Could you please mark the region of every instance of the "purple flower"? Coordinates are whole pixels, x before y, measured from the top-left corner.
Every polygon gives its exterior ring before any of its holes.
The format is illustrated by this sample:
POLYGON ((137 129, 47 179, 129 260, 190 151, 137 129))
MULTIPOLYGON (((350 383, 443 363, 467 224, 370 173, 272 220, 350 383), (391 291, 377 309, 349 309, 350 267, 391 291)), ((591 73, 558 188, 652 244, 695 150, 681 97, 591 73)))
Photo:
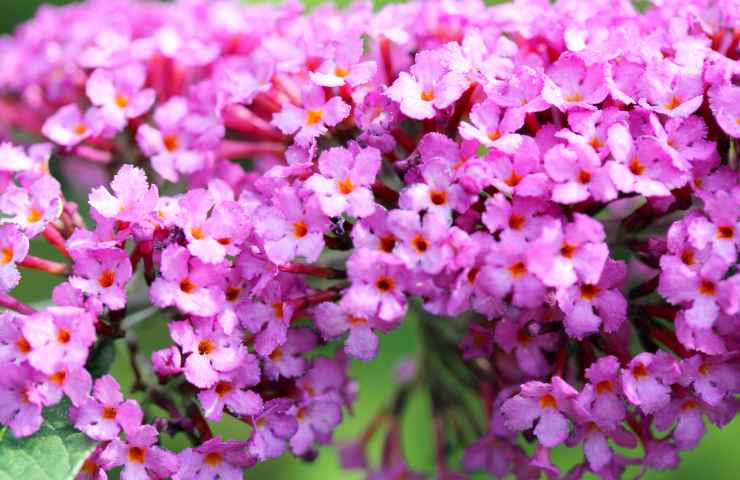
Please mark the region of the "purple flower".
POLYGON ((527 257, 533 248, 531 244, 512 235, 503 237, 501 241, 492 245, 489 251, 486 264, 481 269, 478 277, 481 287, 495 297, 502 299, 511 294, 511 303, 517 307, 526 308, 534 308, 542 304, 545 291, 545 286, 538 276, 531 272, 527 265, 527 257))
POLYGON ((544 79, 541 72, 527 65, 518 65, 507 80, 501 83, 499 88, 493 89, 487 93, 489 98, 495 102, 499 106, 512 108, 514 107, 522 109, 525 112, 540 112, 548 109, 549 105, 541 96, 544 83, 544 79))
POLYGON ((213 438, 194 448, 188 448, 179 453, 179 467, 172 477, 175 480, 188 480, 192 479, 207 480, 241 480, 243 476, 243 470, 255 462, 244 450, 244 443, 234 440, 223 441, 219 438, 213 438))
POLYGON ((152 302, 159 307, 175 306, 184 312, 205 316, 214 315, 221 310, 224 300, 224 292, 218 287, 219 277, 217 268, 204 263, 197 258, 191 257, 187 249, 178 245, 172 244, 162 252, 161 263, 161 276, 155 280, 150 289, 150 297, 152 302))
POLYGON ((10 218, 6 219, 4 223, 10 221, 18 226, 30 240, 44 231, 48 224, 58 219, 62 211, 61 188, 59 182, 50 176, 44 175, 23 188, 12 186, 0 197, 0 212, 7 214, 10 218))
POLYGON ((98 109, 92 108, 87 111, 84 116, 77 105, 68 105, 61 108, 53 115, 46 120, 43 126, 42 133, 53 142, 59 145, 67 147, 72 147, 89 138, 97 136, 103 129, 103 121, 101 113, 98 109))
POLYGON ((74 307, 48 307, 47 309, 28 317, 23 325, 23 335, 27 340, 31 350, 28 356, 29 363, 35 368, 47 374, 53 374, 61 364, 71 367, 82 367, 87 359, 89 349, 95 340, 94 316, 82 309, 74 307))
POLYGON ((292 403, 285 398, 266 401, 262 414, 252 418, 251 422, 253 429, 252 435, 249 440, 248 453, 261 461, 278 457, 284 452, 286 443, 297 431, 298 426, 296 417, 287 413, 292 403))
POLYGON ((566 52, 552 65, 548 68, 542 92, 542 96, 546 101, 562 110, 567 110, 576 107, 589 108, 603 101, 608 93, 605 77, 604 65, 599 63, 589 65, 577 54, 566 52))
POLYGON ((451 247, 447 244, 448 230, 448 219, 435 212, 428 212, 421 218, 418 212, 405 210, 394 210, 388 213, 388 225, 398 240, 394 249, 394 254, 403 261, 407 268, 412 270, 417 268, 429 274, 435 274, 440 272, 451 258, 452 254, 451 247))
POLYGON ((304 90, 301 95, 303 105, 302 108, 291 104, 286 104, 282 110, 273 116, 272 124, 276 126, 284 133, 290 135, 295 134, 295 143, 305 146, 318 137, 328 132, 328 128, 336 126, 350 114, 350 107, 338 96, 333 97, 326 101, 323 90, 317 86, 313 86, 304 90))
POLYGON ((419 212, 424 211, 431 212, 448 219, 452 217, 453 210, 457 212, 465 212, 474 201, 475 197, 466 191, 455 179, 455 171, 443 162, 433 160, 422 164, 420 171, 423 182, 413 183, 402 191, 399 200, 399 206, 404 209, 413 210, 419 212))
POLYGON ((558 304, 565 314, 564 324, 567 333, 571 336, 580 340, 586 335, 598 331, 601 326, 607 332, 614 332, 620 327, 626 318, 627 310, 627 301, 617 287, 622 283, 626 276, 626 267, 624 263, 607 260, 598 283, 594 284, 586 283, 578 284, 558 290, 557 295, 558 304))
POLYGON ((371 319, 354 316, 344 311, 342 307, 334 303, 325 302, 316 306, 314 310, 314 320, 322 335, 327 340, 335 338, 346 332, 350 332, 345 342, 344 351, 351 356, 363 360, 369 360, 375 357, 378 347, 378 339, 373 330, 373 323, 371 319))
POLYGON ((468 86, 468 82, 463 74, 446 70, 442 62, 442 56, 440 52, 425 50, 416 54, 415 63, 410 69, 410 73, 401 72, 396 80, 386 91, 386 95, 396 102, 400 103, 401 112, 408 117, 419 120, 434 118, 437 109, 445 109, 455 102, 462 94, 468 86))
POLYGON ((496 324, 494 337, 497 344, 507 353, 514 352, 518 367, 526 374, 535 377, 543 375, 548 371, 548 363, 544 355, 544 351, 552 351, 557 348, 560 335, 555 332, 541 332, 542 325, 538 323, 539 318, 544 316, 545 312, 541 310, 529 310, 515 317, 506 316, 496 324))
POLYGON ((89 398, 90 390, 92 386, 92 379, 89 373, 83 368, 60 365, 58 369, 53 373, 47 376, 46 380, 41 387, 42 394, 47 404, 55 404, 61 400, 63 394, 66 395, 74 406, 80 406, 83 402, 89 398))
POLYGON ((177 471, 178 465, 178 457, 174 454, 154 445, 157 440, 158 434, 157 430, 149 425, 138 425, 125 431, 125 442, 116 438, 112 440, 100 455, 100 462, 108 469, 123 465, 121 480, 135 480, 149 478, 162 478, 169 477, 177 471))
POLYGON ((239 367, 229 372, 221 374, 218 382, 212 387, 198 393, 198 398, 203 408, 205 417, 213 421, 220 421, 225 406, 236 415, 249 416, 257 415, 262 411, 263 404, 261 396, 246 388, 258 384, 260 380, 260 372, 258 360, 254 355, 247 354, 239 367))
POLYGON ((395 321, 404 315, 406 311, 406 300, 403 294, 405 289, 406 271, 399 260, 391 260, 382 253, 363 249, 354 253, 348 261, 348 270, 349 276, 353 283, 349 290, 345 292, 341 302, 343 309, 353 315, 365 318, 377 317, 387 322, 395 321))
POLYGON ((323 233, 328 229, 328 222, 326 217, 321 214, 319 205, 309 199, 302 203, 297 191, 291 187, 283 187, 273 194, 273 207, 261 210, 258 214, 255 230, 265 241, 265 251, 269 259, 276 264, 283 264, 292 260, 297 256, 303 256, 309 262, 314 262, 319 256, 324 247, 323 233))
POLYGON ((740 88, 730 84, 717 87, 710 90, 709 95, 710 106, 720 127, 730 136, 736 138, 740 138, 740 122, 737 120, 740 119, 740 88))
POLYGON ((126 251, 119 249, 108 249, 84 250, 73 250, 74 268, 69 280, 72 286, 88 295, 97 297, 112 310, 118 310, 125 307, 127 300, 127 293, 125 288, 132 275, 132 267, 126 251))
POLYGON ((139 222, 144 220, 155 210, 159 196, 156 185, 149 185, 145 172, 141 169, 127 164, 121 167, 111 183, 111 189, 115 195, 111 194, 105 187, 98 187, 92 190, 89 196, 89 204, 105 217, 125 222, 139 222))
POLYGON ((24 259, 28 253, 29 249, 29 244, 28 239, 14 224, 0 224, 0 293, 6 292, 11 290, 17 286, 20 280, 21 276, 17 268, 16 263, 24 259))
POLYGON ((625 408, 624 401, 620 394, 622 390, 621 383, 619 376, 620 370, 620 364, 615 356, 607 356, 599 359, 593 363, 586 369, 585 374, 590 383, 585 384, 576 401, 590 412, 590 419, 603 428, 610 431, 620 425, 625 416, 625 408))
POLYGON ((181 348, 186 357, 184 368, 185 378, 191 383, 200 388, 210 388, 217 384, 222 374, 233 370, 239 366, 245 357, 246 351, 239 338, 227 336, 213 318, 194 317, 189 321, 182 321, 170 322, 169 326, 170 336, 181 348))
POLYGON ((667 405, 671 398, 671 390, 670 385, 677 381, 680 373, 678 364, 670 354, 661 351, 655 354, 644 352, 634 357, 622 373, 622 383, 624 394, 631 403, 639 407, 646 414, 654 413, 667 405))
POLYGON ((294 406, 291 412, 296 418, 298 425, 298 429, 289 441, 292 452, 297 455, 303 455, 309 452, 316 441, 328 437, 341 420, 341 406, 334 401, 318 399, 294 406))
POLYGON ((74 414, 73 419, 75 427, 90 437, 97 440, 111 440, 117 438, 121 429, 128 431, 136 428, 141 422, 143 418, 143 413, 137 402, 133 400, 124 400, 118 383, 111 375, 106 375, 95 381, 93 389, 93 395, 80 405, 74 414))
POLYGON ((336 217, 346 212, 350 216, 359 218, 371 215, 375 209, 375 204, 370 188, 375 179, 380 167, 381 160, 380 153, 377 149, 370 147, 354 152, 342 147, 335 147, 323 152, 319 159, 319 168, 320 174, 313 174, 304 184, 317 195, 323 213, 331 217, 336 217))
POLYGON ((0 375, 0 424, 10 427, 12 434, 17 437, 22 437, 30 435, 37 431, 42 423, 43 419, 41 414, 44 402, 43 396, 39 390, 39 380, 37 372, 26 363, 18 364, 2 364, 3 375, 0 375))
POLYGON ((460 136, 465 139, 477 141, 489 148, 495 148, 504 152, 516 151, 516 147, 521 141, 521 136, 514 133, 524 125, 524 111, 518 108, 509 108, 504 112, 493 100, 489 99, 481 103, 476 104, 472 109, 470 116, 471 123, 461 122, 459 130, 460 136))
POLYGON ((574 204, 591 198, 601 202, 608 202, 617 197, 617 191, 610 177, 608 169, 604 166, 593 148, 583 142, 576 142, 567 146, 563 145, 556 145, 546 152, 544 162, 544 168, 554 184, 552 191, 552 200, 562 204, 574 204))
POLYGON ((311 329, 305 328, 290 328, 286 335, 286 339, 284 344, 275 348, 270 354, 263 359, 264 363, 263 368, 265 376, 272 380, 276 380, 281 377, 288 378, 294 378, 300 376, 305 372, 308 363, 304 355, 314 349, 318 344, 316 335, 311 329))
POLYGON ((538 421, 533 432, 543 447, 552 448, 565 441, 568 435, 568 421, 567 417, 573 410, 573 401, 577 393, 574 389, 559 377, 555 376, 552 380, 552 385, 534 381, 521 385, 521 392, 505 402, 501 407, 506 426, 513 431, 521 431, 531 428, 534 422, 538 421))
POLYGON ((649 65, 642 79, 640 106, 671 117, 685 117, 696 111, 701 105, 703 101, 703 87, 700 75, 685 67, 681 67, 669 61, 662 61, 649 65))
POLYGON ((339 87, 345 84, 354 87, 367 83, 374 76, 378 66, 375 61, 360 62, 363 52, 363 39, 356 36, 350 36, 346 38, 339 39, 331 45, 331 55, 316 70, 310 73, 311 80, 318 85, 325 87, 339 87))
POLYGON ((139 117, 151 108, 155 100, 155 92, 151 89, 142 89, 146 79, 146 70, 142 65, 131 64, 114 70, 97 69, 88 78, 86 86, 86 92, 93 105, 99 107, 101 115, 107 125, 117 131, 125 128, 127 120, 139 117))

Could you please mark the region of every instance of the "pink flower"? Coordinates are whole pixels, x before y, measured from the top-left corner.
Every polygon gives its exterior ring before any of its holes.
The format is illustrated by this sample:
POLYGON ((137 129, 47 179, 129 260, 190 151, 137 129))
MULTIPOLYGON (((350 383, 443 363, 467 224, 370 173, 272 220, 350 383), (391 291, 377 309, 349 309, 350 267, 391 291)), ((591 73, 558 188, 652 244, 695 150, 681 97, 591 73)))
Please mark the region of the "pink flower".
POLYGON ((240 480, 244 477, 243 470, 253 464, 254 460, 245 452, 244 443, 234 440, 223 441, 219 438, 214 438, 204 442, 196 448, 188 448, 179 453, 179 467, 176 473, 172 476, 173 480, 188 480, 192 479, 209 480, 240 480))
POLYGON ((178 245, 171 244, 162 252, 161 269, 161 276, 155 279, 150 289, 150 297, 152 302, 159 307, 165 307, 174 305, 183 312, 205 316, 217 314, 222 308, 224 302, 225 294, 218 286, 220 280, 218 268, 204 263, 197 258, 191 257, 187 249, 178 245))
POLYGON ((534 308, 542 304, 544 298, 545 288, 539 277, 531 272, 527 265, 527 257, 533 248, 531 244, 513 235, 508 235, 492 246, 487 257, 487 261, 478 275, 481 287, 495 297, 502 299, 511 294, 511 304, 523 308, 534 308))
POLYGON ((88 78, 86 86, 86 92, 93 105, 100 108, 101 115, 109 127, 117 131, 125 128, 127 120, 139 117, 151 108, 155 100, 155 92, 151 89, 142 89, 146 79, 146 71, 143 66, 136 64, 132 64, 113 70, 97 69, 88 78))
POLYGON ((125 288, 132 275, 132 265, 125 250, 111 248, 109 249, 81 250, 72 251, 74 262, 73 274, 68 281, 74 287, 88 295, 97 297, 112 310, 119 310, 125 307, 127 300, 127 293, 125 288))
POLYGON ((557 332, 541 332, 542 326, 539 322, 539 317, 544 316, 545 310, 538 309, 526 311, 516 316, 506 316, 496 324, 494 341, 507 353, 514 352, 519 368, 528 375, 538 377, 545 374, 548 369, 548 363, 543 352, 556 350, 560 336, 557 332))
POLYGON ((90 313, 82 309, 74 307, 49 307, 45 310, 34 314, 26 319, 23 326, 23 335, 27 340, 31 350, 28 356, 29 363, 35 368, 47 374, 53 374, 60 365, 66 365, 72 367, 82 367, 87 359, 90 346, 94 343, 96 337, 94 327, 95 317, 90 313))
POLYGON ((336 217, 346 212, 349 216, 361 218, 371 215, 376 208, 370 188, 380 168, 381 159, 379 150, 369 147, 354 152, 342 147, 335 147, 323 152, 319 159, 319 168, 320 174, 315 174, 305 181, 306 187, 314 192, 318 197, 323 213, 331 217, 336 217))
POLYGON ((29 248, 28 238, 13 224, 0 224, 0 294, 11 290, 17 286, 20 280, 21 276, 17 268, 16 263, 22 260, 27 256, 29 248))
POLYGON ((155 209, 159 198, 157 185, 149 185, 145 172, 139 168, 127 164, 122 166, 111 183, 111 189, 115 195, 111 194, 105 187, 98 187, 92 190, 89 196, 89 204, 105 217, 125 222, 137 222, 145 220, 155 209))
POLYGON ((252 418, 253 433, 249 441, 248 452, 261 461, 278 457, 284 452, 286 441, 296 433, 298 426, 294 416, 287 413, 292 404, 288 399, 280 398, 266 402, 265 407, 260 415, 252 418))
POLYGON ((543 226, 540 236, 532 245, 527 257, 527 267, 540 278, 545 285, 555 287, 567 287, 574 284, 579 279, 584 282, 594 284, 598 282, 609 253, 608 246, 604 243, 605 235, 603 227, 599 222, 587 216, 580 214, 574 214, 574 221, 570 223, 563 229, 560 221, 552 221, 543 226))
POLYGON ((388 213, 388 224, 398 241, 394 249, 394 254, 404 262, 407 268, 412 269, 418 268, 427 273, 432 274, 439 273, 451 258, 452 254, 451 247, 447 244, 448 228, 448 220, 435 212, 427 212, 422 219, 417 212, 405 210, 394 210, 388 213))
POLYGON ((607 332, 614 332, 620 327, 626 318, 627 310, 627 301, 617 287, 622 283, 626 276, 627 270, 624 262, 618 262, 607 260, 598 283, 594 284, 584 283, 575 285, 558 290, 557 295, 558 304, 565 313, 564 323, 566 331, 570 336, 580 340, 585 336, 598 331, 601 326, 607 332))
POLYGON ((419 120, 434 118, 437 110, 446 109, 459 98, 468 86, 468 82, 462 73, 448 71, 443 65, 441 52, 425 50, 416 54, 415 63, 410 69, 410 73, 401 72, 396 80, 386 91, 386 95, 396 102, 400 103, 401 112, 408 117, 419 120))
POLYGON ((556 375, 549 384, 534 381, 522 384, 520 393, 507 400, 501 407, 505 423, 510 430, 517 431, 527 430, 537 421, 534 433, 543 447, 552 448, 565 441, 568 435, 568 424, 567 415, 571 415, 574 408, 572 403, 578 392, 556 375))
POLYGON ((229 372, 238 367, 245 357, 246 351, 239 338, 234 336, 227 336, 213 318, 194 317, 190 320, 170 322, 169 327, 170 335, 175 343, 179 345, 185 357, 184 372, 186 379, 194 385, 200 388, 208 389, 217 384, 223 373, 229 372))
POLYGON ((265 241, 265 251, 269 259, 276 264, 283 264, 292 260, 298 256, 303 256, 309 262, 314 262, 320 255, 324 247, 323 233, 328 230, 328 219, 320 213, 319 205, 309 199, 303 201, 295 189, 286 186, 275 192, 272 197, 273 207, 262 209, 258 214, 255 230, 265 241))
POLYGON ((667 60, 648 66, 642 78, 642 84, 640 106, 671 117, 685 117, 695 112, 701 105, 703 101, 703 85, 700 75, 691 71, 686 67, 681 67, 667 60))
POLYGON ((491 183, 499 190, 504 193, 530 197, 545 197, 549 195, 550 189, 549 179, 544 172, 540 158, 539 148, 531 137, 522 137, 522 141, 517 150, 508 156, 493 150, 485 159, 490 169, 491 183))
POLYGON ((418 212, 426 211, 447 219, 452 219, 452 211, 465 212, 474 201, 475 197, 466 191, 455 179, 455 171, 442 161, 431 160, 423 164, 420 168, 420 172, 423 182, 413 183, 402 191, 398 202, 401 208, 418 212))
POLYGON ((112 440, 100 455, 101 463, 108 469, 123 465, 121 480, 135 480, 149 478, 163 478, 171 476, 178 469, 178 459, 176 455, 155 445, 158 435, 157 429, 149 425, 141 425, 125 431, 125 442, 117 438, 112 440))
POLYGON ((315 307, 313 318, 324 339, 329 340, 349 332, 344 347, 345 352, 352 357, 367 361, 375 357, 378 347, 378 339, 373 330, 373 323, 372 319, 354 316, 344 311, 342 307, 334 303, 324 302, 315 307))
POLYGON ((578 398, 577 402, 590 412, 589 418, 599 426, 609 431, 618 427, 624 419, 626 411, 623 399, 621 395, 622 388, 619 376, 620 366, 616 356, 607 356, 599 359, 590 365, 585 371, 585 375, 589 382, 584 387, 578 398))
POLYGON ((333 43, 330 47, 331 54, 314 72, 310 72, 310 79, 318 85, 326 87, 338 87, 345 84, 354 87, 365 84, 374 76, 378 66, 375 61, 360 62, 363 52, 363 39, 356 36, 348 36, 333 43))
POLYGON ((260 378, 257 358, 248 353, 245 357, 246 367, 252 372, 244 376, 244 366, 227 373, 221 374, 217 383, 210 388, 198 392, 198 398, 203 408, 205 417, 212 421, 220 421, 224 408, 228 408, 230 412, 240 415, 250 416, 259 414, 262 410, 263 405, 262 398, 256 393, 246 388, 258 383, 260 378))
POLYGON ((460 136, 465 139, 477 141, 490 148, 495 148, 504 152, 516 151, 516 147, 521 141, 521 137, 514 133, 524 125, 524 111, 518 108, 509 108, 504 112, 493 100, 489 99, 474 106, 470 114, 471 123, 461 122, 459 129, 460 136))
POLYGON ((143 418, 143 413, 137 402, 133 400, 123 400, 118 382, 110 375, 105 375, 96 381, 93 390, 93 396, 88 398, 74 413, 74 426, 90 437, 97 440, 108 440, 117 439, 121 429, 129 431, 139 426, 143 418))
POLYGON ((655 354, 644 352, 634 357, 623 371, 621 377, 624 394, 631 403, 639 407, 646 414, 653 414, 668 404, 671 398, 671 390, 670 385, 677 381, 680 373, 678 364, 669 353, 660 351, 655 354))
POLYGON ((709 93, 710 106, 718 124, 730 137, 740 138, 740 87, 729 85, 723 85, 718 87, 711 89, 709 93))
POLYGON ((291 413, 295 416, 298 424, 298 428, 295 434, 291 437, 289 442, 292 452, 296 455, 302 455, 306 454, 310 451, 317 439, 323 438, 327 438, 341 420, 341 405, 329 399, 318 399, 311 401, 302 403, 294 406, 291 413))
POLYGON ((10 216, 9 220, 19 226, 29 239, 34 237, 43 232, 48 224, 56 220, 61 214, 62 209, 61 188, 59 182, 52 177, 47 175, 39 178, 23 188, 12 186, 0 197, 0 210, 10 216))
POLYGON ((392 322, 402 317, 406 311, 406 300, 404 294, 407 272, 400 260, 394 260, 379 252, 362 249, 354 253, 347 262, 349 276, 352 281, 352 285, 345 293, 341 301, 344 311, 360 317, 368 318, 376 316, 387 322, 392 322))
POLYGON ((559 144, 553 147, 545 153, 544 167, 554 184, 552 191, 552 201, 564 204, 574 204, 592 198, 601 202, 607 202, 617 197, 617 191, 610 177, 609 172, 602 164, 598 156, 591 146, 581 142, 576 142, 567 146, 559 144))
POLYGON ((308 362, 304 355, 314 349, 318 343, 316 334, 310 328, 291 328, 287 330, 286 339, 284 344, 275 348, 269 355, 263 358, 263 365, 264 375, 271 380, 276 380, 281 377, 286 378, 294 378, 303 374, 307 368, 308 362))
POLYGON ((499 88, 495 88, 488 91, 488 97, 498 105, 504 107, 515 108, 519 108, 526 112, 539 112, 549 109, 549 104, 541 96, 544 83, 543 75, 538 70, 526 65, 517 65, 508 80, 501 83, 499 88))
POLYGON ((102 114, 98 109, 92 108, 87 111, 84 116, 77 105, 68 105, 61 108, 53 115, 48 118, 43 125, 42 132, 45 136, 55 143, 65 147, 72 147, 89 138, 94 137, 100 134, 103 128, 102 114))
POLYGON ((599 63, 587 65, 581 57, 576 54, 565 51, 555 63, 548 68, 542 92, 542 96, 546 101, 562 110, 567 110, 575 107, 588 108, 600 103, 606 98, 608 91, 605 79, 605 72, 604 65, 599 63))
POLYGON ((37 431, 43 422, 42 413, 44 399, 39 389, 40 380, 37 372, 26 363, 18 364, 1 364, 3 373, 0 377, 0 424, 8 426, 15 437, 24 437, 32 434, 37 431))
POLYGON ((328 128, 336 126, 350 114, 350 107, 338 96, 333 97, 326 101, 323 90, 317 86, 313 86, 304 90, 301 95, 303 108, 287 103, 281 111, 273 115, 272 124, 279 128, 283 133, 290 135, 295 134, 295 143, 305 146, 318 137, 328 132, 328 128))

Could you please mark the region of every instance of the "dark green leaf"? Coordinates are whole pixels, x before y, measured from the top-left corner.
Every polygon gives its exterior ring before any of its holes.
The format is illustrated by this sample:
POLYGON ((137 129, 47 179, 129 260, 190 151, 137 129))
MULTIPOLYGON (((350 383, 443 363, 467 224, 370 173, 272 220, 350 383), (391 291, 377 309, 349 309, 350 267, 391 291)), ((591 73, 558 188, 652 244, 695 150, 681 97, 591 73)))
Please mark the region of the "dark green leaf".
POLYGON ((113 339, 105 338, 93 348, 85 367, 95 380, 109 372, 115 359, 116 351, 115 345, 113 339))
POLYGON ((66 400, 58 405, 47 409, 44 414, 45 421, 39 431, 28 437, 17 439, 8 431, 0 431, 0 480, 72 480, 75 476, 87 456, 91 453, 95 446, 84 434, 74 429, 68 421, 67 414, 69 405, 66 400))

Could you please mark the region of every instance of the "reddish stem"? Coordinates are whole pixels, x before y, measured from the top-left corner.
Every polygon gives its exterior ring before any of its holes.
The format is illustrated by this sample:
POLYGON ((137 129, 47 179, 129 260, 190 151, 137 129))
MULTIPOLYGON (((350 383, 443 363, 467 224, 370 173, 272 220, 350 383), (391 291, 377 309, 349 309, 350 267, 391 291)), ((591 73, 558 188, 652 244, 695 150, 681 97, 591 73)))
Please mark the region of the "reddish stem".
POLYGON ((658 328, 653 328, 649 330, 649 334, 655 339, 662 343, 676 354, 682 358, 687 358, 692 355, 680 343, 673 332, 658 328))
POLYGON ((289 262, 278 267, 281 272, 300 274, 316 277, 330 279, 337 279, 346 278, 346 272, 329 267, 325 267, 289 262))
POLYGON ((6 294, 0 293, 0 307, 15 311, 21 314, 30 315, 36 312, 36 310, 29 306, 21 302, 14 297, 6 294))
POLYGON ((378 179, 372 186, 373 193, 382 200, 390 204, 397 204, 399 198, 399 194, 395 191, 383 183, 378 179))
POLYGON ((53 224, 48 224, 43 233, 44 238, 56 249, 63 255, 68 258, 71 258, 66 248, 66 242, 64 238, 57 228, 53 224))
POLYGON ((394 138, 408 154, 412 153, 416 147, 416 143, 408 137, 408 135, 399 128, 391 130, 391 134, 394 138))
POLYGON ((456 103, 454 111, 449 121, 447 130, 449 135, 454 137, 457 133, 458 128, 463 116, 467 114, 471 107, 471 102, 472 96, 476 89, 478 84, 474 82, 467 89, 456 103))
POLYGON ((69 273, 69 266, 53 261, 29 255, 24 259, 16 264, 22 267, 41 271, 55 275, 65 275, 69 273))
POLYGON ((229 140, 223 140, 218 148, 218 157, 226 159, 245 158, 260 155, 272 155, 279 156, 283 155, 286 149, 286 144, 279 142, 248 142, 229 140))
POLYGON ((393 82, 394 78, 390 44, 390 40, 384 36, 379 37, 379 43, 380 53, 383 65, 385 75, 386 79, 386 84, 389 85, 393 82))
POLYGON ((536 135, 540 128, 540 125, 536 115, 533 111, 525 114, 525 122, 529 131, 532 135, 536 135))

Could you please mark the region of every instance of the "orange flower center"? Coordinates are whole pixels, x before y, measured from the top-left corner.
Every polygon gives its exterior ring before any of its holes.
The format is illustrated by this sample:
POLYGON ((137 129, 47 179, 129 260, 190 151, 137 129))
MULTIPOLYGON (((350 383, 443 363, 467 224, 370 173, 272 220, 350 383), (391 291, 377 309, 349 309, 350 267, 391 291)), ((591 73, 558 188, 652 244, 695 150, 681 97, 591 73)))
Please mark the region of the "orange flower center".
POLYGON ((348 177, 344 179, 337 181, 337 187, 340 193, 344 195, 348 195, 350 193, 354 190, 354 185, 350 178, 348 177))
POLYGON ((35 223, 39 221, 43 218, 43 216, 42 212, 37 209, 38 208, 32 207, 26 218, 29 223, 35 223))
POLYGON ((103 419, 108 420, 113 420, 116 418, 117 414, 117 409, 114 407, 104 407, 101 415, 103 419))
POLYGON ((215 346, 212 341, 207 339, 202 339, 198 344, 198 353, 201 355, 206 355, 210 354, 215 350, 215 346))
POLYGON ((698 401, 694 399, 690 399, 682 404, 681 409, 684 413, 685 412, 697 409, 700 405, 698 401))
POLYGON ((470 284, 474 284, 478 274, 480 272, 480 268, 478 267, 473 267, 468 271, 467 275, 467 279, 470 284))
POLYGON ((577 246, 569 243, 568 242, 564 242, 561 248, 560 253, 563 257, 571 259, 574 256, 577 249, 577 246))
POLYGON ((439 206, 443 205, 447 203, 447 192, 443 191, 430 191, 430 199, 433 204, 439 206))
POLYGON ((283 303, 276 303, 272 305, 273 312, 275 317, 281 320, 284 316, 284 312, 283 303))
POLYGON ((505 183, 510 187, 514 187, 518 185, 522 179, 523 177, 519 176, 515 171, 512 171, 511 175, 505 180, 505 183))
POLYGON ((130 447, 128 451, 128 457, 129 461, 133 463, 144 464, 146 456, 146 450, 140 447, 130 447))
POLYGON ((180 290, 185 293, 190 294, 197 290, 198 286, 188 277, 187 277, 180 281, 180 290))
POLYGON ((101 288, 109 288, 114 284, 115 280, 115 275, 113 271, 109 270, 105 270, 99 275, 98 282, 101 288))
POLYGON ((596 393, 599 394, 612 393, 613 391, 613 385, 611 381, 607 380, 603 380, 603 381, 598 382, 595 387, 596 393))
POLYGON ((294 237, 298 238, 302 238, 306 236, 308 233, 308 228, 304 221, 298 221, 300 222, 295 222, 293 225, 293 233, 294 237))
POLYGON ((59 343, 64 344, 68 344, 71 339, 71 335, 69 331, 65 329, 60 329, 57 333, 57 339, 59 343))
POLYGON ((511 265, 508 269, 514 278, 519 278, 527 273, 527 269, 525 265, 521 260, 511 265))
POLYGON ((226 297, 226 299, 230 302, 234 302, 239 299, 241 291, 240 287, 231 286, 229 287, 228 287, 225 293, 226 297))
POLYGON ((203 230, 198 227, 194 227, 190 229, 191 236, 197 240, 201 240, 205 238, 205 234, 203 230))
POLYGON ((12 247, 11 246, 7 246, 0 249, 0 264, 4 265, 8 264, 12 261, 14 252, 12 247))
POLYGON ((375 283, 376 288, 382 292, 386 293, 395 290, 395 281, 391 278, 387 276, 384 276, 377 279, 375 283))
POLYGON ((544 409, 553 408, 557 408, 557 402, 555 398, 552 394, 546 394, 539 398, 540 409, 544 409))
POLYGON ((565 97, 566 102, 579 102, 583 100, 583 96, 579 93, 575 93, 565 97))
POLYGON ((668 103, 664 104, 664 108, 667 110, 673 110, 682 104, 681 100, 678 96, 674 95, 668 103))
POLYGON ((129 100, 126 96, 122 95, 117 95, 115 101, 116 105, 121 109, 126 108, 129 104, 129 100))
POLYGON ((379 238, 379 248, 383 251, 387 253, 391 253, 395 247, 396 241, 394 236, 390 234, 379 238))
POLYGON ((74 127, 73 132, 78 136, 84 135, 87 131, 87 125, 81 123, 74 127))
POLYGON ((581 286, 580 291, 581 295, 581 299, 589 301, 593 300, 599 293, 601 289, 597 286, 592 284, 585 284, 581 286))
POLYGON ((81 468, 81 472, 88 474, 93 475, 98 471, 98 465, 92 461, 88 459, 89 460, 85 460, 81 468))
POLYGON ((488 138, 492 141, 495 141, 502 137, 502 133, 498 130, 495 131, 487 134, 488 138))
POLYGON ((735 228, 732 226, 721 226, 717 228, 717 233, 716 235, 717 239, 728 240, 733 238, 735 233, 735 228))
POLYGON ((693 251, 691 250, 685 250, 681 255, 681 259, 684 264, 690 266, 694 264, 695 262, 695 256, 693 251))
POLYGON ((349 70, 343 67, 337 66, 334 72, 337 77, 343 78, 348 76, 350 72, 349 71, 349 70))
POLYGON ((578 180, 581 184, 585 184, 589 183, 592 177, 592 173, 585 170, 580 170, 580 171, 578 175, 578 180))
POLYGON ((424 90, 426 91, 422 91, 420 96, 423 101, 430 102, 434 100, 435 96, 434 92, 431 90, 424 90))
POLYGON ((714 283, 708 280, 701 280, 699 284, 698 290, 702 295, 709 296, 714 296, 715 294, 716 288, 714 283))
POLYGON ((163 142, 165 147, 169 152, 173 152, 179 148, 179 140, 177 136, 173 134, 165 134, 163 137, 163 142))
POLYGON ((429 245, 426 239, 420 234, 413 238, 411 243, 417 252, 423 254, 429 249, 429 245))
POLYGON ((284 354, 282 350, 278 347, 269 355, 270 359, 275 362, 279 361, 283 358, 284 354))
POLYGON ((49 376, 49 380, 57 385, 63 385, 65 381, 66 377, 66 372, 62 370, 61 370, 54 373, 49 376))
POLYGON ((353 325, 361 325, 369 323, 367 322, 369 321, 365 318, 351 315, 348 318, 348 322, 353 325))
POLYGON ((223 458, 221 454, 217 452, 211 452, 206 454, 203 459, 203 463, 211 467, 215 467, 221 464, 223 460, 223 458))
POLYGON ((630 161, 629 168, 630 172, 636 176, 639 176, 643 175, 646 169, 645 164, 641 163, 639 159, 635 157, 630 161))
POLYGON ((233 388, 231 384, 227 382, 223 381, 219 381, 216 386, 215 389, 216 394, 220 397, 222 397, 229 393, 229 392, 233 390, 233 388))
POLYGON ((526 219, 522 216, 517 214, 512 214, 509 219, 509 220, 508 224, 511 229, 516 230, 520 230, 524 224, 526 219))
POLYGON ((639 363, 633 367, 631 372, 632 372, 633 377, 637 380, 639 380, 645 378, 649 376, 649 374, 645 365, 639 363))
POLYGON ((20 352, 25 354, 31 351, 31 347, 29 343, 25 337, 21 336, 16 342, 16 346, 20 352))
POLYGON ((323 117, 323 112, 320 110, 308 110, 306 113, 306 125, 314 125, 321 122, 323 117))

